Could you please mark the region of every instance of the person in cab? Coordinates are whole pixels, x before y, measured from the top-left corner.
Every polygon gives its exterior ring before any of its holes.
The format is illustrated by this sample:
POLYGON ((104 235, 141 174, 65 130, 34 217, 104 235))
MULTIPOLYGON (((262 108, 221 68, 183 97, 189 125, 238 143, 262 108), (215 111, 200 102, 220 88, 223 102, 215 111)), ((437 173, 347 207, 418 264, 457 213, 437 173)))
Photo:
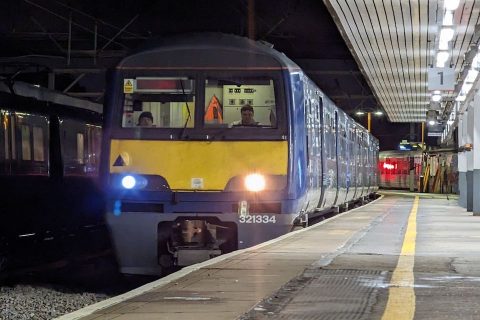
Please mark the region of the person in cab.
POLYGON ((254 126, 261 125, 259 122, 255 121, 254 116, 254 110, 252 106, 248 104, 244 104, 246 105, 243 105, 240 111, 241 113, 241 120, 238 120, 231 123, 230 127, 237 126, 254 126))
POLYGON ((151 112, 146 111, 141 113, 138 119, 138 124, 136 125, 143 127, 149 127, 153 126, 153 116, 151 112))

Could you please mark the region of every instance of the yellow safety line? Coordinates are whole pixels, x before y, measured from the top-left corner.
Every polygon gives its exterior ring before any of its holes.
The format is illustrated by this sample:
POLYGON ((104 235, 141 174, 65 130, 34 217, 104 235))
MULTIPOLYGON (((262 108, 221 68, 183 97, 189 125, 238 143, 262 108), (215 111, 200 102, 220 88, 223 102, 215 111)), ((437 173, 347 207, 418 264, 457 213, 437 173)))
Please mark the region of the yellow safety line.
POLYGON ((387 305, 383 315, 382 320, 399 320, 414 319, 415 310, 414 272, 413 274, 416 239, 416 219, 419 201, 419 197, 416 196, 409 216, 407 228, 404 239, 400 256, 393 274, 389 288, 389 293, 387 305))

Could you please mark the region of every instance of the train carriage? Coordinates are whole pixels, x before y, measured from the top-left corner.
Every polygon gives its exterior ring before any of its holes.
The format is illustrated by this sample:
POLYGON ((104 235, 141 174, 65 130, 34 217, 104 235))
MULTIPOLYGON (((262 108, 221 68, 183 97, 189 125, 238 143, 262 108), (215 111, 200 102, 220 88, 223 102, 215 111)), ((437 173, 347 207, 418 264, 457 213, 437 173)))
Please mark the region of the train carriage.
POLYGON ((335 106, 295 63, 266 44, 231 35, 210 33, 181 36, 159 40, 144 47, 122 60, 111 73, 109 79, 106 125, 104 132, 105 161, 102 166, 108 198, 107 217, 122 273, 161 274, 163 269, 173 265, 188 265, 237 249, 251 246, 289 232, 294 224, 313 216, 365 197, 375 190, 376 183, 370 171, 377 169, 369 165, 368 149, 378 156, 378 143, 368 132, 335 106), (244 110, 246 116, 255 117, 253 122, 243 121, 244 110), (148 126, 143 125, 142 116, 151 119, 148 126))
POLYGON ((64 258, 70 254, 75 254, 80 242, 92 240, 90 249, 105 250, 109 245, 104 220, 104 200, 98 180, 98 173, 101 139, 102 105, 71 97, 24 83, 18 82, 8 85, 0 81, 0 118, 2 126, 0 130, 0 191, 2 198, 0 205, 0 271, 10 272, 19 267, 27 267, 39 263, 45 263, 64 258))

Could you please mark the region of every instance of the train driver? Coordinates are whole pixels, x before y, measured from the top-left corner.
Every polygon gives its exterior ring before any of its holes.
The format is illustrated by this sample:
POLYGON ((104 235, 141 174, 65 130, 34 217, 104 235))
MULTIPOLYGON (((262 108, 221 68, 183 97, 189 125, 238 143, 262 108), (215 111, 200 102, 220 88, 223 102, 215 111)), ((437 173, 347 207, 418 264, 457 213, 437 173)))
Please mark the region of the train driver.
POLYGON ((231 123, 230 126, 252 126, 261 125, 259 122, 255 121, 254 116, 254 110, 252 106, 248 104, 244 104, 246 105, 243 105, 240 111, 241 113, 241 120, 238 120, 231 123))
POLYGON ((151 112, 146 111, 141 113, 138 119, 138 124, 136 125, 143 127, 149 127, 153 126, 153 116, 151 112))

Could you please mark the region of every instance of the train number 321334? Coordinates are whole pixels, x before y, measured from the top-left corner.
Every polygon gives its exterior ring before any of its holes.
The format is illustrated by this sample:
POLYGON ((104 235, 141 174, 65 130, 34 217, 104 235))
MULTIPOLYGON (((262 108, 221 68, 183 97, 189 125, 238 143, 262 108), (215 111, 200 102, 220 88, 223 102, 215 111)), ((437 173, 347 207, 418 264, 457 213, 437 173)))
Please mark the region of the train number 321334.
POLYGON ((240 216, 239 218, 239 222, 242 223, 254 223, 258 224, 263 223, 276 223, 276 216, 274 215, 246 215, 244 216, 240 216))

